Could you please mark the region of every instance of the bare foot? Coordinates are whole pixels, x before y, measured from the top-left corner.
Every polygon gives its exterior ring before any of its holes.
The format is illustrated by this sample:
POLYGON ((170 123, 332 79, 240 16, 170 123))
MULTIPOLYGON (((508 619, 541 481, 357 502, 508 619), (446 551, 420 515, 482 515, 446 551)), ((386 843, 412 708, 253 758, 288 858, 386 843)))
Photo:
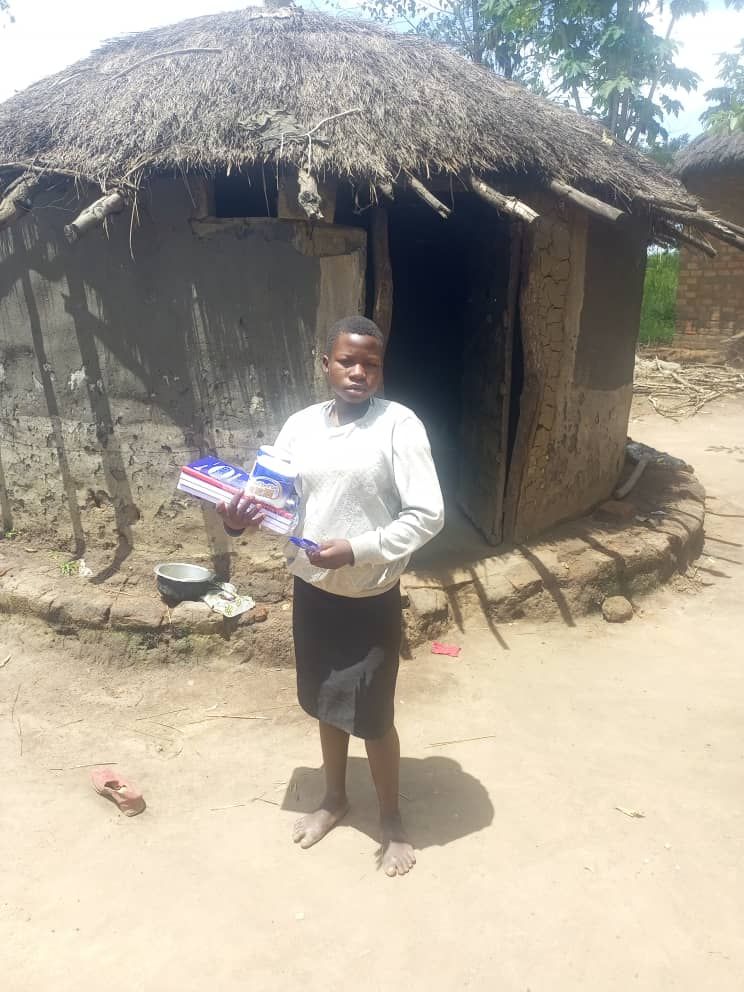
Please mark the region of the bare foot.
POLYGON ((399 813, 392 816, 382 818, 381 822, 382 834, 382 842, 380 860, 380 866, 387 876, 406 875, 416 863, 413 846, 409 842, 399 813))
POLYGON ((296 822, 293 831, 293 841, 299 844, 301 848, 306 849, 314 845, 326 835, 348 812, 349 806, 347 798, 344 796, 339 798, 326 797, 318 810, 302 817, 296 822))

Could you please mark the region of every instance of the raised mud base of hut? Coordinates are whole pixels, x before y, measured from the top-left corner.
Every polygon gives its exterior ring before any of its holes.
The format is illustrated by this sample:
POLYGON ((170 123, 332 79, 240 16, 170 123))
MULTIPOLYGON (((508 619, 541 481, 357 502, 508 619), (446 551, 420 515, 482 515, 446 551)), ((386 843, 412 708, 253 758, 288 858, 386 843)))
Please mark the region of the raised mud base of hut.
POLYGON ((498 624, 518 619, 556 620, 572 626, 578 617, 599 611, 606 598, 620 594, 635 603, 641 596, 683 572, 702 551, 704 531, 705 491, 692 472, 655 467, 648 468, 631 494, 623 500, 610 500, 600 505, 593 514, 558 526, 538 540, 523 542, 497 555, 464 561, 462 555, 446 552, 429 560, 419 560, 403 580, 408 599, 409 636, 414 644, 435 633, 487 623, 498 637, 498 624))
MULTIPOLYGON (((705 492, 693 473, 650 466, 628 498, 603 504, 593 515, 558 527, 540 541, 525 543, 498 555, 484 544, 453 548, 446 543, 435 544, 403 578, 406 645, 409 651, 433 637, 454 636, 475 626, 489 625, 498 639, 499 624, 524 617, 574 624, 578 617, 599 610, 606 597, 622 594, 635 603, 642 595, 686 569, 702 549, 705 492)), ((256 609, 229 621, 213 613, 202 603, 183 603, 170 609, 157 594, 151 569, 156 562, 140 554, 133 554, 117 575, 96 584, 69 567, 63 556, 7 540, 0 549, 0 613, 44 619, 60 632, 87 640, 119 636, 122 653, 135 659, 140 651, 152 650, 172 659, 187 655, 227 653, 238 662, 251 661, 270 666, 292 665, 290 581, 277 548, 259 536, 242 541, 224 563, 241 592, 250 592, 257 601, 256 609)))

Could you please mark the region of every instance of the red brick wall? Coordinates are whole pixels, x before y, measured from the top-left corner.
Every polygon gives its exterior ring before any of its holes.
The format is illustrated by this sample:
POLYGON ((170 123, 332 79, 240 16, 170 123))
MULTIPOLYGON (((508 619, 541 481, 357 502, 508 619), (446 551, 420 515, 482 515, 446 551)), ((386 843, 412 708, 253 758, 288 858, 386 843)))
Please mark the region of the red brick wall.
MULTIPOLYGON (((693 249, 683 246, 680 252, 680 266, 676 326, 676 344, 694 349, 725 350, 722 341, 744 330, 744 253, 717 240, 710 239, 719 254, 713 260, 693 249)), ((701 201, 706 208, 740 224, 744 224, 744 168, 737 172, 717 173, 707 172, 685 179, 686 185, 701 201)))

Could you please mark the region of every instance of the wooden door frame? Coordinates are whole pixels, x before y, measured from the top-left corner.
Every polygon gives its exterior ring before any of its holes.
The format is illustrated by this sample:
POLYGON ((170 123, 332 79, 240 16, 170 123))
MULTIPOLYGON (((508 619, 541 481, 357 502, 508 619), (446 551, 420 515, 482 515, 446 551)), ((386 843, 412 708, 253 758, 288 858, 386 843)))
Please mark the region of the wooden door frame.
POLYGON ((494 535, 494 544, 499 545, 509 541, 514 530, 508 512, 508 486, 513 467, 510 460, 509 443, 511 420, 514 339, 519 310, 519 299, 523 268, 524 246, 523 227, 520 222, 514 221, 509 226, 510 242, 510 266, 506 302, 506 306, 503 312, 503 331, 505 336, 504 375, 502 385, 502 408, 500 450, 503 454, 498 469, 497 493, 501 504, 498 519, 500 533, 494 535))
MULTIPOLYGON (((499 295, 501 305, 498 310, 489 307, 486 311, 488 331, 482 331, 484 344, 501 350, 501 364, 494 372, 496 377, 493 381, 485 380, 484 389, 482 416, 493 410, 491 433, 487 424, 483 423, 479 430, 481 440, 478 445, 491 441, 496 444, 485 443, 486 450, 479 457, 489 456, 488 465, 463 461, 461 478, 456 495, 457 505, 489 545, 497 547, 504 543, 504 515, 509 464, 509 448, 514 342, 518 311, 518 300, 522 266, 522 225, 513 221, 500 228, 504 243, 503 253, 494 251, 488 256, 488 242, 484 240, 485 267, 481 279, 492 280, 495 270, 488 270, 488 265, 497 258, 502 289, 499 295), (479 496, 477 505, 472 503, 470 497, 474 473, 487 472, 490 487, 479 496)), ((461 428, 468 431, 469 416, 478 420, 478 402, 470 409, 467 396, 468 382, 461 383, 461 400, 466 416, 461 428)), ((463 436, 463 459, 467 445, 463 436)))
MULTIPOLYGON (((530 381, 530 367, 527 342, 525 341, 524 326, 520 321, 523 346, 524 375, 515 440, 506 480, 504 504, 503 533, 504 543, 513 543, 515 536, 518 512, 529 452, 532 448, 537 427, 537 415, 539 407, 540 391, 534 380, 534 372, 530 381)), ((524 289, 524 278, 530 275, 529 268, 534 261, 532 253, 532 233, 522 232, 519 255, 519 278, 515 287, 514 316, 521 315, 524 289)))

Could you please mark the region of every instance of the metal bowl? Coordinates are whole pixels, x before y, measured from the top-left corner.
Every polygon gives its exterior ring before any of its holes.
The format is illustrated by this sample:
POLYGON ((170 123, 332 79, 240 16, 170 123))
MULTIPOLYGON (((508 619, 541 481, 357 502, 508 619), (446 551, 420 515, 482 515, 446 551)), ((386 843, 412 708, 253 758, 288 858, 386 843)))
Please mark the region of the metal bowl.
POLYGON ((215 579, 214 573, 206 567, 184 563, 161 563, 154 570, 159 592, 166 598, 173 601, 198 600, 213 586, 215 579))

